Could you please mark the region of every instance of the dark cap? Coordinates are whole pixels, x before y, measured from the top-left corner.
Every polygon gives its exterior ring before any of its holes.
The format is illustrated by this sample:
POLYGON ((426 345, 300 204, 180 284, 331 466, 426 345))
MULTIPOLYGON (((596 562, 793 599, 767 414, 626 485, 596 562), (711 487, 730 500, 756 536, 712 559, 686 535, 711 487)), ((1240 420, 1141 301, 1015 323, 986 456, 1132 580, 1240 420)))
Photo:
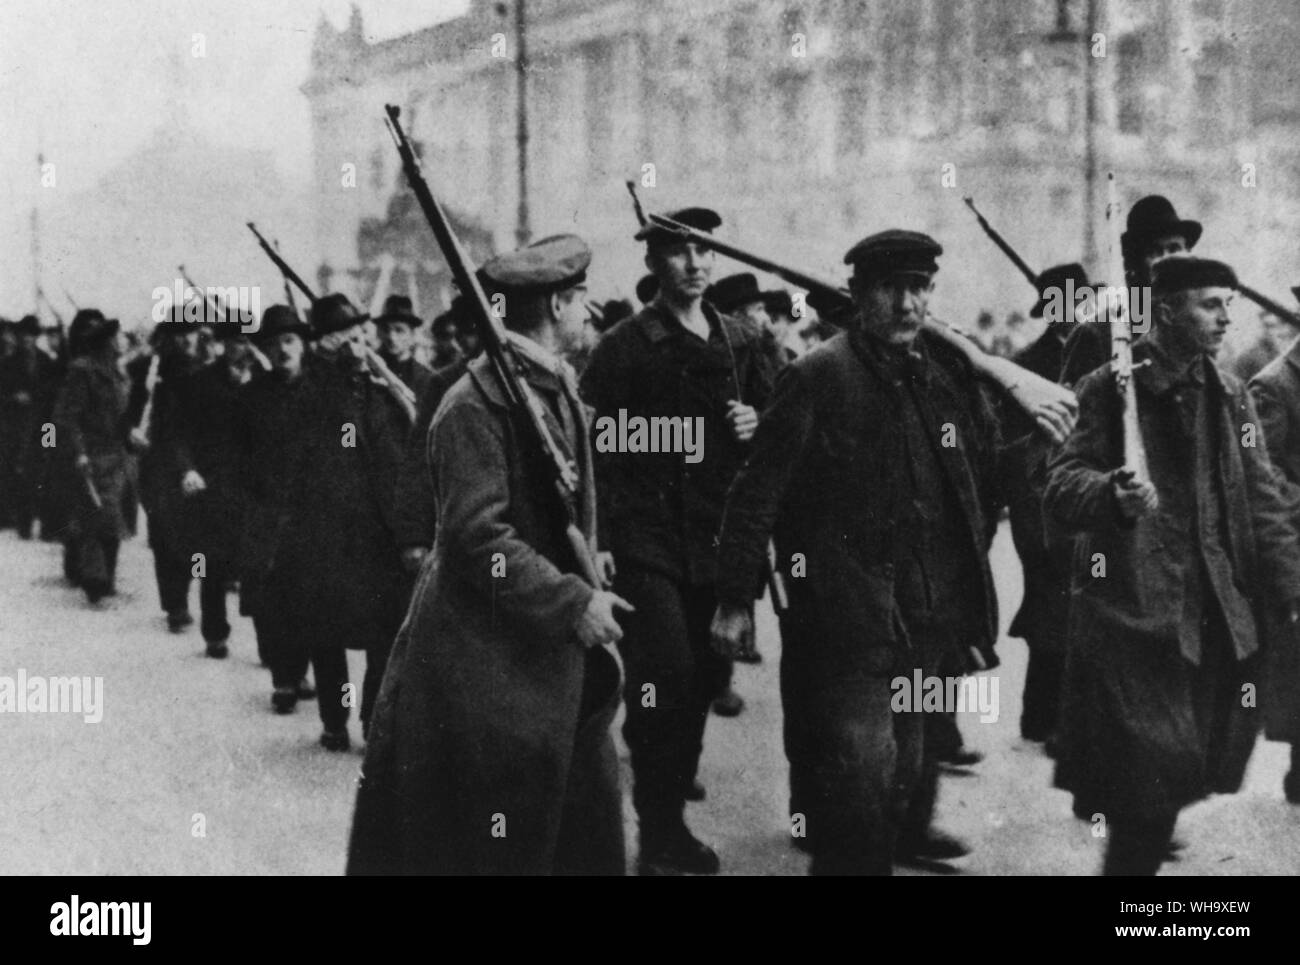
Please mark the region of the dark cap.
POLYGON ((756 277, 751 273, 739 273, 721 279, 706 289, 703 297, 723 313, 729 313, 754 302, 763 302, 765 306, 767 298, 771 293, 760 290, 756 277))
POLYGON ((635 292, 637 299, 643 304, 648 304, 656 297, 659 286, 658 278, 652 274, 647 274, 640 279, 636 285, 635 292))
POLYGON ((794 303, 792 295, 787 290, 780 289, 764 292, 764 302, 770 314, 777 320, 793 316, 794 303))
POLYGON ((612 299, 601 305, 600 318, 594 323, 597 331, 604 333, 626 318, 630 317, 635 313, 631 303, 624 299, 612 299))
POLYGON ((1197 221, 1179 218, 1173 205, 1167 198, 1159 195, 1151 195, 1142 198, 1134 204, 1128 215, 1127 228, 1120 240, 1124 253, 1130 257, 1138 253, 1139 248, 1153 239, 1170 235, 1184 236, 1188 250, 1195 246, 1202 233, 1202 225, 1197 221))
POLYGON ((544 294, 566 290, 583 282, 592 257, 591 250, 581 238, 572 234, 562 234, 546 238, 514 251, 497 255, 487 261, 481 269, 493 289, 534 294, 544 294))
POLYGON ((69 342, 74 355, 101 342, 120 331, 120 322, 116 319, 107 319, 98 309, 82 309, 77 312, 69 326, 69 342))
POLYGON ((937 241, 923 233, 899 229, 890 229, 866 237, 851 248, 844 257, 844 263, 854 267, 855 273, 876 275, 902 273, 932 275, 939 269, 935 258, 944 251, 937 241))
MULTIPOLYGON (((715 211, 702 207, 688 207, 677 210, 665 216, 669 219, 703 232, 711 232, 722 224, 722 219, 715 211)), ((679 236, 670 231, 657 227, 652 224, 645 224, 634 236, 635 240, 644 241, 649 245, 669 243, 679 240, 679 236)))
POLYGON ((385 300, 382 313, 374 320, 376 325, 380 326, 392 322, 404 323, 413 328, 421 327, 424 321, 414 314, 412 300, 409 296, 397 294, 391 294, 385 300))
POLYGON ((327 295, 314 302, 310 312, 311 332, 312 338, 318 338, 362 324, 369 319, 369 315, 360 313, 344 294, 335 292, 327 295))
POLYGON ((1067 283, 1072 281, 1076 291, 1091 286, 1085 270, 1079 263, 1070 263, 1051 267, 1040 273, 1036 280, 1036 286, 1038 290, 1038 300, 1029 313, 1032 318, 1041 318, 1049 301, 1048 294, 1053 289, 1064 292, 1067 283))
POLYGON ((184 305, 173 304, 166 319, 157 323, 149 333, 149 342, 154 345, 160 339, 174 335, 184 335, 195 330, 197 323, 203 319, 206 307, 203 303, 196 299, 192 299, 184 305))
POLYGON ((1216 287, 1236 289, 1238 281, 1234 271, 1227 264, 1215 260, 1191 256, 1171 256, 1156 263, 1152 270, 1152 293, 1158 295, 1180 291, 1216 287))
POLYGON ((19 335, 24 335, 39 336, 41 332, 41 328, 39 320, 35 315, 26 315, 16 323, 15 328, 19 335))
MULTIPOLYGON (((251 333, 252 338, 258 341, 268 340, 285 333, 295 333, 305 340, 311 336, 311 327, 299 318, 292 308, 286 305, 276 304, 267 308, 256 331, 251 333)), ((227 326, 236 330, 239 326, 227 326)))

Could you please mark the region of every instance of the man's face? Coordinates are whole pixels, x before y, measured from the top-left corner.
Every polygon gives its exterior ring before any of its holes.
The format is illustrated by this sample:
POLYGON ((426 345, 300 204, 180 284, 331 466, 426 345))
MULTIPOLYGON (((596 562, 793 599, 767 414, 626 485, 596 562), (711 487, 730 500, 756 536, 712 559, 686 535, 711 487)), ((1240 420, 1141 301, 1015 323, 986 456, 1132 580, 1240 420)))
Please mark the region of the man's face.
POLYGON ((1144 250, 1143 255, 1144 266, 1148 277, 1150 277, 1152 267, 1159 261, 1172 255, 1186 253, 1188 249, 1185 237, 1177 234, 1158 236, 1153 239, 1144 250))
POLYGON ((739 306, 735 311, 736 315, 749 321, 757 326, 762 330, 770 330, 777 334, 774 329, 773 318, 763 301, 755 301, 739 306))
POLYGON ((853 297, 861 320, 866 329, 892 345, 911 346, 925 319, 929 296, 933 289, 933 281, 929 276, 917 273, 895 273, 888 275, 854 276, 851 285, 853 297))
POLYGON ((316 353, 321 357, 349 368, 360 368, 364 363, 367 346, 366 330, 363 323, 357 323, 347 328, 324 335, 315 342, 316 353))
POLYGON ((433 329, 431 336, 432 345, 435 357, 440 358, 446 358, 454 355, 458 347, 458 326, 451 323, 444 322, 433 329))
POLYGON ((479 334, 472 323, 463 323, 455 327, 455 333, 454 339, 463 354, 468 358, 476 357, 480 350, 479 334))
POLYGON ((680 301, 699 299, 709 284, 715 259, 713 251, 699 244, 691 242, 656 245, 647 255, 646 263, 659 281, 660 291, 671 299, 680 301))
POLYGON ((296 377, 301 373, 304 348, 302 337, 294 332, 285 332, 277 335, 271 340, 266 352, 275 372, 285 377, 292 378, 296 377))
POLYGON ((190 326, 183 331, 169 334, 162 346, 163 353, 170 357, 192 360, 198 357, 199 351, 199 333, 197 327, 190 326))
POLYGON ((1234 294, 1230 288, 1211 287, 1191 290, 1173 294, 1163 307, 1165 328, 1161 341, 1174 346, 1184 355, 1203 353, 1212 358, 1218 356, 1230 319, 1228 309, 1234 294))
POLYGON ((221 362, 234 380, 242 383, 252 374, 253 358, 250 344, 244 336, 229 339, 224 342, 221 358, 221 362))
POLYGON ((1272 351, 1279 352, 1288 346, 1291 341, 1296 338, 1300 331, 1272 313, 1262 313, 1261 318, 1264 340, 1272 351))
POLYGON ((586 303, 587 285, 579 285, 551 296, 552 313, 555 317, 557 335, 563 354, 569 355, 583 348, 586 338, 586 324, 591 315, 586 303))
POLYGON ((414 333, 410 325, 404 322, 388 322, 378 327, 379 340, 383 352, 390 357, 399 360, 405 360, 412 352, 414 340, 414 333))

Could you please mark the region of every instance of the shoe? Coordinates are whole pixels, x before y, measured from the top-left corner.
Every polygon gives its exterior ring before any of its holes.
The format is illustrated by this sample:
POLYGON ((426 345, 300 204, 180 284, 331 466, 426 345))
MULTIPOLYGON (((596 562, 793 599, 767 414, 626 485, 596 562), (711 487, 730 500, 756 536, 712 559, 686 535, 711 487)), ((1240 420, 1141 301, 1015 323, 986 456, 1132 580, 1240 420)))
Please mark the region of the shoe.
POLYGON ((1295 769, 1291 769, 1284 778, 1283 788, 1286 799, 1289 803, 1300 804, 1300 773, 1295 769))
POLYGON ((763 658, 761 653, 755 649, 739 654, 733 659, 737 662, 754 665, 763 663, 763 658))
POLYGON ((206 647, 206 656, 216 659, 223 659, 228 656, 228 645, 223 639, 222 641, 208 641, 206 647))
POLYGON ((346 728, 338 731, 325 730, 322 734, 319 741, 320 745, 327 750, 335 752, 345 751, 350 748, 350 738, 346 728))
POLYGON ((181 633, 186 628, 194 623, 192 615, 186 610, 168 611, 167 618, 167 626, 169 631, 173 633, 181 633))
POLYGON ((961 746, 951 751, 941 754, 938 758, 939 763, 957 767, 971 767, 981 762, 984 758, 984 753, 961 746))
POLYGON ((638 875, 645 876, 714 875, 720 870, 720 860, 712 849, 695 838, 684 824, 661 837, 657 835, 643 841, 638 862, 638 875))
POLYGON ((291 714, 295 708, 298 698, 294 689, 287 687, 276 687, 272 695, 272 704, 275 714, 291 714))
POLYGON ((744 710, 745 701, 729 687, 724 693, 713 700, 712 705, 713 714, 724 717, 736 717, 744 710))
POLYGON ((316 699, 317 694, 316 690, 305 678, 298 683, 296 690, 297 699, 304 700, 316 699))
POLYGON ((910 860, 933 861, 944 861, 963 857, 970 853, 969 847, 959 839, 940 831, 929 829, 921 837, 900 839, 896 850, 898 859, 905 862, 910 860))
POLYGON ((685 793, 685 800, 695 802, 706 800, 706 790, 702 784, 697 779, 692 781, 685 793))

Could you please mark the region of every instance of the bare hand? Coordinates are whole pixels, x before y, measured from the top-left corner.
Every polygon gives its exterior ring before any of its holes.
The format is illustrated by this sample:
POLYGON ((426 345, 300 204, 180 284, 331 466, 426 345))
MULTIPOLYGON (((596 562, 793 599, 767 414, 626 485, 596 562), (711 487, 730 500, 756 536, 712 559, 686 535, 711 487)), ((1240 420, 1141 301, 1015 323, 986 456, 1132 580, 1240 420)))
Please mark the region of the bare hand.
POLYGON ((206 483, 202 476, 195 470, 189 470, 184 475, 181 482, 181 487, 184 495, 191 496, 206 490, 206 483))
POLYGON ((1126 518, 1133 520, 1143 517, 1156 510, 1159 504, 1157 491, 1150 482, 1134 480, 1131 470, 1125 470, 1115 475, 1112 485, 1120 511, 1126 518))
POLYGON ((758 414, 754 407, 742 403, 736 400, 729 400, 728 405, 727 416, 737 440, 741 442, 748 442, 753 436, 758 424, 758 414))
POLYGON ((711 642, 714 650, 721 656, 733 658, 754 652, 754 624, 752 610, 748 607, 738 607, 726 604, 718 604, 710 626, 711 642))
POLYGON ((1049 437, 1057 445, 1064 443, 1071 433, 1077 421, 1077 411, 1073 410, 1064 404, 1056 403, 1048 403, 1040 408, 1036 415, 1037 424, 1049 437))
POLYGON ((409 546, 401 549, 401 560, 405 571, 409 574, 415 574, 420 568, 428 552, 427 548, 422 546, 409 546))
POLYGON ((578 621, 575 631, 581 643, 587 647, 592 647, 615 643, 622 639, 623 633, 614 615, 615 607, 633 613, 636 609, 625 600, 612 592, 598 589, 593 594, 587 606, 578 621))
POLYGON ((77 471, 88 478, 91 474, 92 468, 89 457, 85 455, 81 455, 76 458, 74 465, 77 471))
POLYGON ((607 589, 612 586, 616 572, 616 568, 612 552, 602 551, 596 554, 595 561, 596 569, 601 581, 602 588, 607 589))
POLYGON ((141 451, 149 448, 149 439, 146 431, 140 427, 136 427, 131 430, 130 435, 130 442, 135 449, 141 451))

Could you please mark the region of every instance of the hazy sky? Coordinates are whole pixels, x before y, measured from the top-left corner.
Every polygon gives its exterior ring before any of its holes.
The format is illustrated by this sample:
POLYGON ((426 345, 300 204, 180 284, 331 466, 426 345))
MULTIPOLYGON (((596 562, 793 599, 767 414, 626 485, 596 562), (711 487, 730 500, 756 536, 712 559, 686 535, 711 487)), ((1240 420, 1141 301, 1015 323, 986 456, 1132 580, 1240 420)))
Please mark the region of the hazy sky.
MULTIPOLYGON (((0 235, 0 313, 14 314, 30 288, 29 219, 33 204, 47 203, 36 162, 38 149, 56 166, 57 191, 71 193, 88 188, 146 141, 171 115, 173 97, 182 96, 190 122, 210 139, 272 151, 286 183, 296 187, 309 178, 311 144, 306 100, 298 89, 308 74, 312 35, 322 14, 340 29, 347 24, 351 5, 345 0, 0 0, 0 206, 5 226, 0 235), (205 56, 193 57, 194 34, 202 34, 205 56), (171 79, 178 74, 183 80, 179 92, 171 79)), ((358 0, 369 41, 403 34, 464 12, 469 0, 358 0)))

